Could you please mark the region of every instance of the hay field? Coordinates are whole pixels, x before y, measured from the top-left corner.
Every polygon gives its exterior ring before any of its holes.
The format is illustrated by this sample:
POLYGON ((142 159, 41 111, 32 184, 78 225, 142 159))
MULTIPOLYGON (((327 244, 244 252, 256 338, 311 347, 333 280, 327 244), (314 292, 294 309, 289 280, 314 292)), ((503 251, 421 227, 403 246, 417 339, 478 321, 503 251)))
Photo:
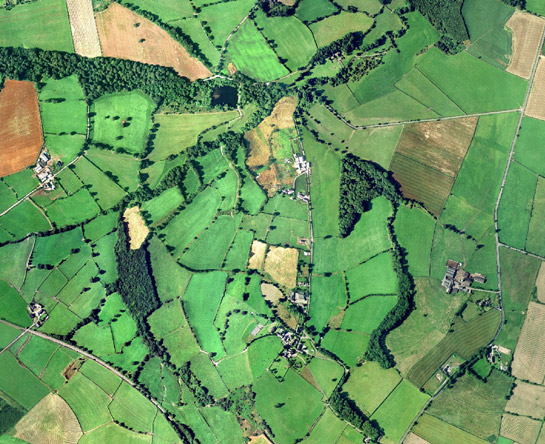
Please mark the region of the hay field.
POLYGON ((0 134, 0 177, 6 176, 22 170, 36 161, 43 143, 40 113, 37 93, 32 82, 7 80, 0 94, 0 134))
POLYGON ((542 262, 540 268, 538 276, 536 281, 537 293, 537 297, 540 302, 545 303, 545 262, 542 262))
POLYGON ((545 350, 542 346, 542 343, 545 338, 545 306, 532 302, 528 306, 527 316, 520 335, 515 352, 512 367, 512 371, 513 375, 520 379, 528 380, 537 384, 542 384, 545 376, 545 350))
POLYGON ((63 399, 56 394, 50 393, 31 409, 29 413, 20 420, 15 427, 15 437, 22 440, 30 442, 34 444, 76 444, 83 434, 77 418, 73 411, 63 399))
POLYGON ((262 269, 265 257, 265 253, 267 248, 267 244, 256 240, 252 243, 250 256, 248 264, 248 269, 262 269))
POLYGON ((539 419, 545 416, 545 387, 527 383, 522 381, 516 381, 516 385, 510 398, 506 406, 505 410, 512 413, 520 415, 527 416, 539 419))
POLYGON ((129 234, 130 240, 130 249, 134 250, 140 248, 140 247, 149 233, 149 230, 144 221, 140 213, 140 210, 138 206, 134 206, 134 207, 126 209, 123 216, 125 221, 128 225, 129 234))
POLYGON ((507 71, 518 76, 526 79, 530 78, 533 65, 539 46, 540 39, 544 29, 545 21, 541 18, 517 10, 505 24, 512 32, 513 37, 512 42, 513 54, 509 65, 507 71))
POLYGON ((192 81, 196 79, 205 78, 211 75, 210 71, 198 60, 190 56, 182 45, 177 42, 165 31, 156 25, 117 3, 111 3, 109 7, 95 16, 102 49, 104 56, 126 59, 145 63, 171 67, 179 74, 188 78, 192 81))
POLYGON ((534 83, 528 100, 526 111, 526 115, 542 120, 545 120, 545 58, 542 54, 540 58, 534 79, 534 83))
POLYGON ((66 0, 72 36, 75 52, 81 56, 90 57, 97 57, 102 55, 99 37, 96 25, 92 2, 91 0, 66 0))
POLYGON ((541 426, 540 422, 524 417, 507 414, 503 416, 501 426, 501 436, 508 438, 519 443, 534 443, 538 436, 541 426))
POLYGON ((265 273, 269 274, 271 278, 283 286, 290 288, 295 288, 297 275, 297 265, 299 254, 297 249, 278 247, 271 247, 265 261, 265 273))

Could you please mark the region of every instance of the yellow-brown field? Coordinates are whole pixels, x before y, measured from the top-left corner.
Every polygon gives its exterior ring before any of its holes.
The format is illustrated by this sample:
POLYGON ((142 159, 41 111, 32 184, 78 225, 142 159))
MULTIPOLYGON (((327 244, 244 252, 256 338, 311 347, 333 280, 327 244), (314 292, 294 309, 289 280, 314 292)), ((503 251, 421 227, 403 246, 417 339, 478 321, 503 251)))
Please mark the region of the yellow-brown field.
POLYGON ((92 2, 91 0, 66 0, 67 7, 70 23, 75 52, 81 56, 90 57, 98 57, 102 55, 101 47, 95 20, 92 2))
POLYGON ((251 247, 251 251, 248 266, 249 269, 257 269, 261 270, 263 267, 263 265, 267 248, 267 244, 256 240, 254 240, 251 247))
POLYGON ((429 442, 420 437, 413 433, 411 433, 405 438, 404 443, 405 444, 429 444, 429 442))
POLYGON ((261 291, 265 299, 275 305, 279 303, 279 302, 284 296, 281 290, 273 284, 267 283, 261 283, 261 291))
POLYGON ((540 302, 545 303, 545 262, 542 262, 536 281, 537 293, 537 297, 540 302))
POLYGON ((545 306, 531 301, 528 307, 527 316, 525 321, 515 350, 512 368, 513 375, 520 379, 526 380, 538 384, 542 384, 545 376, 545 347, 542 346, 545 339, 545 306))
POLYGON ((541 423, 535 420, 529 418, 507 414, 502 417, 501 429, 500 432, 501 436, 508 438, 519 443, 534 443, 536 440, 540 431, 541 423))
POLYGON ((530 78, 533 65, 539 46, 540 39, 544 29, 545 22, 542 18, 526 13, 517 10, 505 24, 512 32, 513 37, 512 42, 513 54, 507 71, 518 76, 526 79, 530 78))
POLYGON ((540 58, 528 102, 526 110, 526 115, 541 120, 545 120, 545 57, 540 55, 540 58))
POLYGON ((128 226, 130 242, 130 249, 138 249, 142 244, 149 233, 149 229, 146 225, 140 213, 140 208, 137 206, 131 208, 127 208, 124 213, 124 219, 128 226))
POLYGON ((298 250, 291 248, 275 247, 271 247, 265 259, 265 273, 269 275, 272 279, 281 285, 290 289, 295 288, 297 276, 297 264, 299 255, 298 250))
POLYGON ((517 380, 513 393, 507 403, 505 410, 509 412, 538 419, 539 419, 545 416, 545 387, 532 384, 517 380))
POLYGON ((16 432, 15 437, 33 444, 76 444, 83 434, 77 418, 75 414, 64 400, 56 394, 50 393, 35 406, 16 424, 15 428, 16 432))

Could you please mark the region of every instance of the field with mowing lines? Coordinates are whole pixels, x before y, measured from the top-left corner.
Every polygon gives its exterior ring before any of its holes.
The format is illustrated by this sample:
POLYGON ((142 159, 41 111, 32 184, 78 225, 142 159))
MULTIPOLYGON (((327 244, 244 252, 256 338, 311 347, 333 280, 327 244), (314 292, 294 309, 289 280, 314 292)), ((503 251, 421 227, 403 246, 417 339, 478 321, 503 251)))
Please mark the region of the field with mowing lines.
POLYGON ((530 78, 531 72, 538 49, 539 43, 545 24, 543 19, 517 10, 505 24, 513 32, 513 54, 509 65, 507 71, 526 79, 530 78))
POLYGON ((545 353, 539 345, 545 333, 545 306, 538 304, 534 302, 530 302, 528 309, 526 318, 516 348, 512 365, 512 374, 518 378, 539 384, 543 382, 545 375, 545 353))
POLYGON ((350 302, 356 301, 367 295, 387 294, 386 295, 397 293, 397 277, 394 271, 391 254, 387 252, 378 255, 360 265, 350 269, 346 273, 347 285, 350 302))
POLYGON ((75 52, 81 56, 90 57, 97 57, 102 55, 99 37, 95 21, 92 0, 86 0, 81 1, 73 0, 67 0, 66 4, 67 6, 75 52))
POLYGON ((319 48, 329 45, 332 42, 341 38, 347 33, 359 31, 365 33, 373 23, 373 20, 366 14, 357 12, 355 13, 348 13, 344 11, 339 14, 329 17, 310 25, 310 28, 314 35, 319 48))
POLYGON ((432 442, 435 444, 449 444, 455 442, 463 442, 469 444, 485 444, 487 441, 482 440, 464 431, 430 415, 424 414, 418 421, 413 430, 415 434, 425 440, 424 442, 432 442))

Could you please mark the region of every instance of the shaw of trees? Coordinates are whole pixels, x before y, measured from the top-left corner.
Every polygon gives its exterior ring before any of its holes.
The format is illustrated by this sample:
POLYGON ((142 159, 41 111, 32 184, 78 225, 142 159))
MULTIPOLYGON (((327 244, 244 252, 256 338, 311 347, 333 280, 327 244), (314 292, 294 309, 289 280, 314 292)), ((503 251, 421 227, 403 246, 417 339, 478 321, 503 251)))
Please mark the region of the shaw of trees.
POLYGON ((447 34, 460 43, 470 38, 467 29, 462 13, 463 0, 409 0, 412 7, 416 9, 429 20, 432 25, 442 34, 447 34))
POLYGON ((179 76, 173 69, 126 60, 110 58, 88 58, 65 52, 7 47, 2 47, 0 51, 0 71, 5 78, 38 82, 45 78, 62 78, 73 74, 77 75, 88 100, 94 100, 107 93, 135 90, 140 90, 149 95, 161 105, 165 105, 177 110, 194 110, 210 107, 214 82, 195 81, 191 82, 186 78, 179 76))
POLYGON ((242 107, 250 103, 255 103, 257 106, 257 110, 249 120, 244 129, 251 129, 255 127, 266 117, 270 115, 275 105, 282 97, 286 96, 288 87, 285 84, 276 82, 270 82, 266 84, 256 82, 240 73, 236 73, 235 78, 239 84, 239 105, 242 107))
POLYGON ((342 53, 349 55, 362 46, 365 35, 361 30, 356 32, 349 33, 340 39, 335 41, 328 45, 319 49, 313 57, 310 63, 314 64, 318 63, 323 64, 331 57, 335 56, 337 54, 342 53))
POLYGON ((23 415, 24 417, 25 412, 19 409, 12 406, 4 400, 5 399, 0 398, 0 434, 3 434, 9 431, 19 420, 23 415))
POLYGON ((393 267, 398 279, 398 300, 396 305, 385 317, 380 324, 372 333, 365 356, 367 359, 375 361, 384 368, 389 368, 395 365, 394 357, 387 348, 385 341, 387 334, 401 324, 408 316, 414 307, 414 281, 408 270, 404 251, 397 241, 393 226, 398 206, 405 201, 399 190, 399 186, 389 173, 375 163, 363 160, 349 154, 343 158, 340 187, 339 227, 342 236, 346 236, 350 233, 362 214, 369 210, 371 200, 381 195, 385 197, 391 202, 394 209, 392 216, 388 218, 387 225, 392 243, 392 255, 393 267))
POLYGON ((329 400, 329 404, 331 407, 340 417, 356 427, 360 430, 373 442, 378 442, 378 440, 383 434, 382 430, 376 420, 370 420, 358 407, 353 400, 349 399, 345 394, 336 389, 331 396, 329 400))
POLYGON ((526 0, 501 0, 505 3, 509 5, 514 7, 518 7, 522 9, 525 9, 526 7, 526 0))
POLYGON ((299 0, 296 1, 294 5, 290 6, 284 4, 279 1, 271 0, 259 0, 258 4, 261 9, 265 12, 267 16, 272 17, 281 17, 290 16, 294 15, 298 4, 299 0))

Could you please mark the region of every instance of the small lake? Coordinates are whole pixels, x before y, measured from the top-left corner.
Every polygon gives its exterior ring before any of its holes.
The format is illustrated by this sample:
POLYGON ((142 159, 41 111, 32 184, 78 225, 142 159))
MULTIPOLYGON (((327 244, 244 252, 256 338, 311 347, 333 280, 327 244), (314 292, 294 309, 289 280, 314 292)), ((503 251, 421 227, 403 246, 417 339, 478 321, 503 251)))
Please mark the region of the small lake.
POLYGON ((215 88, 212 94, 212 105, 226 105, 234 108, 237 104, 238 100, 238 92, 237 88, 230 86, 221 86, 215 88))

